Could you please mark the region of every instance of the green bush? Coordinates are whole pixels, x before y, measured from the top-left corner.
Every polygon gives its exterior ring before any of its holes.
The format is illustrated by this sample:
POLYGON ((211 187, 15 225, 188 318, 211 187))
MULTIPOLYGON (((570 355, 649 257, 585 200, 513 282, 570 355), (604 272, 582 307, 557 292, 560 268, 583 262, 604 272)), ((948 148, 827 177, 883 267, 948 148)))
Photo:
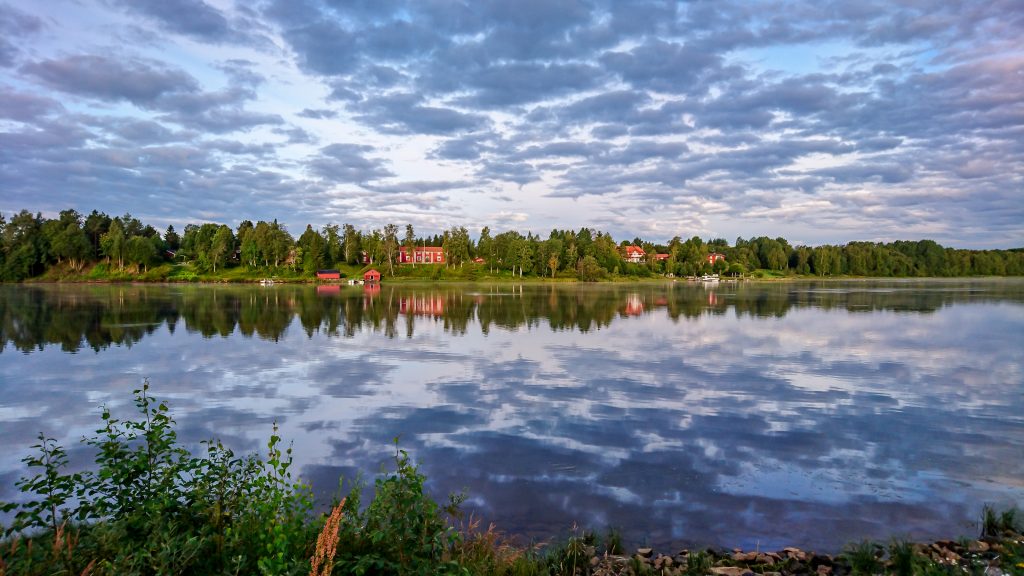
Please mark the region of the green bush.
POLYGON ((17 505, 5 504, 3 509, 16 512, 13 525, 3 532, 11 543, 24 539, 28 543, 4 559, 11 574, 50 574, 55 572, 80 574, 88 568, 94 574, 299 574, 307 572, 310 546, 318 526, 310 521, 311 499, 308 487, 290 478, 290 448, 283 457, 276 432, 271 437, 267 463, 254 456, 238 458, 218 442, 206 442, 206 454, 195 458, 179 444, 167 405, 150 398, 148 382, 134 392, 139 418, 120 421, 104 408, 102 428, 84 442, 96 450, 95 469, 75 474, 62 473, 68 462, 64 451, 54 440, 41 435, 36 454, 23 459, 29 469, 40 471, 16 484, 30 499, 17 505))
POLYGON ((446 517, 456 517, 463 496, 451 496, 448 505, 442 508, 424 492, 425 477, 410 460, 406 451, 398 449, 396 438, 395 471, 375 481, 374 498, 364 510, 360 510, 360 494, 362 487, 358 481, 346 498, 343 518, 339 532, 339 553, 335 565, 344 574, 459 574, 463 572, 452 558, 455 548, 460 542, 460 535, 451 525, 446 517))

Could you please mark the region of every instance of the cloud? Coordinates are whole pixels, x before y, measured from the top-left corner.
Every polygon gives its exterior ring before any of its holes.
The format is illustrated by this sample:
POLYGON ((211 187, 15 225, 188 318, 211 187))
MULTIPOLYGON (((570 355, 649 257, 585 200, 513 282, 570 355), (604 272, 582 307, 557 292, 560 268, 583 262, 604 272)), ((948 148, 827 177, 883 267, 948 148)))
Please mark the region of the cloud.
POLYGON ((363 186, 365 189, 386 194, 403 194, 412 193, 421 194, 471 188, 475 186, 474 182, 463 180, 461 181, 404 181, 393 184, 367 184, 363 186))
POLYGON ((57 112, 63 111, 63 106, 57 101, 50 98, 39 96, 35 94, 15 91, 5 86, 0 85, 0 99, 5 103, 0 109, 0 117, 21 122, 31 122, 41 117, 47 116, 57 112))
POLYGON ((723 64, 721 56, 712 52, 684 44, 667 42, 655 39, 650 41, 627 52, 609 52, 602 56, 602 61, 608 69, 619 74, 623 80, 638 88, 643 88, 679 94, 698 96, 705 94, 708 87, 707 80, 719 72, 723 64))
POLYGON ((163 29, 210 42, 222 42, 227 40, 233 35, 228 20, 221 11, 200 0, 119 0, 119 4, 124 8, 153 19, 158 22, 163 29))
POLYGON ((310 171, 333 184, 344 183, 363 183, 393 176, 392 172, 385 167, 386 161, 368 158, 364 155, 373 152, 373 147, 364 145, 336 143, 322 148, 319 156, 308 162, 310 171))
POLYGON ((463 113, 453 109, 423 105, 419 97, 409 93, 402 93, 376 98, 368 99, 361 104, 349 108, 360 112, 356 119, 383 132, 402 134, 449 134, 473 131, 486 127, 490 122, 484 115, 463 113))
POLYGON ((40 32, 44 27, 43 20, 35 16, 12 7, 5 3, 0 5, 0 67, 7 67, 13 65, 21 51, 18 41, 32 36, 40 32))
POLYGON ((298 116, 311 119, 329 119, 334 118, 338 115, 336 111, 328 109, 312 109, 306 108, 297 114, 298 116))
POLYGON ((120 60, 101 56, 82 54, 27 63, 22 68, 23 72, 38 79, 48 86, 66 93, 96 98, 107 101, 127 101, 143 107, 152 107, 161 98, 168 95, 196 93, 199 88, 197 80, 185 71, 171 68, 154 61, 139 59, 120 60))
MULTIPOLYGON (((130 189, 140 177, 122 167, 140 147, 182 145, 210 157, 204 170, 228 169, 229 158, 259 158, 268 168, 293 172, 294 197, 303 197, 333 181, 366 185, 358 193, 395 198, 429 181, 475 181, 499 197, 518 185, 517 202, 530 203, 528 228, 567 217, 576 223, 611 222, 630 237, 630 226, 649 227, 652 214, 710 235, 780 234, 770 215, 785 206, 809 218, 803 236, 844 241, 852 234, 865 239, 941 219, 939 230, 982 230, 989 225, 990 246, 1024 234, 1023 226, 989 214, 1018 213, 997 190, 1017 190, 1024 147, 1020 37, 1024 13, 1013 1, 1001 0, 979 7, 934 1, 905 5, 781 2, 773 10, 745 2, 688 3, 555 1, 446 3, 389 1, 271 0, 253 6, 194 0, 131 3, 118 0, 98 6, 89 23, 24 6, 0 6, 0 85, 8 97, 6 138, 19 162, 6 172, 26 197, 45 161, 20 152, 53 141, 72 159, 113 163, 109 166, 70 165, 64 179, 105 179, 110 190, 130 189), (826 205, 847 211, 843 226, 810 217, 809 207, 826 205), (346 141, 371 146, 334 157, 323 149, 346 141), (137 45, 109 47, 110 38, 148 38, 137 45), (76 32, 57 41, 47 33, 74 25, 76 32), (562 198, 576 198, 574 212, 566 215, 562 198), (870 209, 851 200, 861 195, 874 199, 870 209), (928 201, 920 191, 934 189, 941 199, 928 201), (310 143, 321 150, 305 158, 310 143)), ((469 199, 457 218, 485 219, 494 207, 469 199)), ((473 187, 452 189, 453 205, 473 187)), ((950 232, 942 241, 958 245, 964 240, 950 232)), ((167 174, 166 183, 193 178, 167 174)), ((418 219, 409 203, 400 209, 418 219)))
POLYGON ((600 68, 586 64, 513 63, 492 66, 467 74, 462 82, 463 87, 471 90, 472 94, 458 100, 484 107, 502 107, 535 102, 565 94, 577 93, 599 85, 603 74, 600 68))

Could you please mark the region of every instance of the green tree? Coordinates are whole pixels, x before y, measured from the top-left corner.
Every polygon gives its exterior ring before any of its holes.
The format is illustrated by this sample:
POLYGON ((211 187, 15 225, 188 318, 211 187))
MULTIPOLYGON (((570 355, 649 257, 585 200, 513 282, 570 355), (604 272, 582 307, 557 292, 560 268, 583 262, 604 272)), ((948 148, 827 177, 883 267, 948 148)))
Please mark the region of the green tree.
POLYGON ((399 242, 398 235, 398 226, 392 223, 388 223, 384 228, 382 244, 382 249, 383 255, 389 267, 389 271, 392 276, 394 275, 394 263, 398 256, 399 242))
POLYGON ((52 225, 54 232, 50 240, 50 250, 60 264, 66 259, 73 270, 81 270, 85 263, 91 256, 92 251, 87 235, 81 226, 82 218, 75 210, 66 210, 61 212, 59 220, 47 222, 52 225))
POLYGON ((496 263, 496 259, 494 241, 491 236, 489 227, 485 226, 481 230, 480 238, 477 244, 477 251, 480 256, 486 259, 489 270, 493 273, 496 263))
POLYGON ((163 238, 168 250, 175 251, 180 247, 181 238, 180 237, 175 230, 173 225, 168 225, 163 238))
POLYGON ((358 258, 361 250, 360 241, 360 235, 352 225, 348 224, 343 224, 343 236, 344 258, 347 263, 351 264, 358 263, 358 258))
POLYGON ((581 259, 578 265, 578 273, 580 281, 591 282, 596 281, 601 277, 602 269, 596 258, 592 256, 586 256, 581 259))
POLYGON ((415 260, 414 256, 416 239, 413 226, 412 224, 407 224, 403 243, 410 263, 415 267, 415 260))
POLYGON ((453 227, 445 234, 445 239, 442 245, 444 249, 446 263, 451 266, 462 266, 469 258, 469 247, 470 243, 468 231, 465 227, 453 227))
POLYGON ((556 238, 546 241, 544 249, 544 253, 546 254, 545 263, 550 273, 552 278, 554 278, 557 271, 559 269, 562 250, 562 241, 556 238))
POLYGON ((230 228, 226 225, 221 225, 217 229, 212 239, 208 253, 208 259, 212 266, 215 274, 218 265, 224 264, 234 250, 234 237, 230 228))
POLYGON ((104 213, 93 210, 85 220, 83 227, 91 245, 93 253, 97 254, 101 253, 100 241, 102 236, 107 232, 112 221, 110 217, 104 213))
POLYGON ((4 262, 3 279, 16 281, 31 277, 43 270, 43 260, 45 253, 42 234, 42 219, 41 214, 34 215, 26 210, 22 210, 16 215, 3 227, 2 240, 2 251, 4 255, 4 262))
POLYGON ((123 269, 123 265, 127 247, 127 239, 125 235, 124 230, 119 219, 112 220, 107 232, 101 237, 100 242, 101 250, 111 263, 116 263, 119 270, 123 269))
POLYGON ((322 228, 322 235, 326 244, 324 252, 326 260, 332 267, 343 259, 343 245, 339 230, 339 225, 329 223, 322 228))
POLYGON ((326 242, 322 235, 317 231, 313 229, 311 225, 307 225, 307 228, 298 240, 298 247, 302 249, 301 255, 304 272, 309 275, 313 275, 318 270, 323 268, 326 257, 326 242))
POLYGON ((153 265, 158 261, 158 249, 154 242, 150 238, 143 236, 135 236, 127 240, 126 251, 126 259, 137 268, 141 267, 143 271, 148 271, 148 268, 153 265))

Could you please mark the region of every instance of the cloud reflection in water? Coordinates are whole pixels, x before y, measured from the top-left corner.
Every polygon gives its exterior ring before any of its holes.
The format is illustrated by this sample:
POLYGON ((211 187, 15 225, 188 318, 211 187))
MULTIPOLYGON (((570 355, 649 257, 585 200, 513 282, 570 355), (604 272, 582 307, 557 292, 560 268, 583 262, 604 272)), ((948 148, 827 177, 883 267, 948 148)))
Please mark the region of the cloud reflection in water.
MULTIPOLYGON (((39 428, 72 442, 95 427, 100 403, 125 410, 133 387, 145 376, 172 404, 184 438, 193 442, 216 435, 240 450, 259 450, 275 418, 294 445, 303 473, 323 495, 334 494, 338 475, 372 474, 386 464, 394 436, 417 458, 437 494, 466 489, 472 506, 503 529, 541 539, 579 525, 620 527, 630 539, 658 544, 799 545, 829 549, 851 539, 901 534, 923 538, 962 534, 985 502, 1020 504, 1024 496, 1024 355, 1014 343, 1024 332, 1024 283, 998 282, 801 284, 723 286, 713 290, 683 285, 402 289, 387 287, 371 296, 350 288, 319 296, 313 287, 253 288, 155 287, 3 288, 4 348, 0 356, 0 431, 8 446, 28 447, 39 428), (72 296, 87 309, 60 316, 52 307, 72 296)), ((9 497, 22 449, 0 456, 1 497, 9 497)))

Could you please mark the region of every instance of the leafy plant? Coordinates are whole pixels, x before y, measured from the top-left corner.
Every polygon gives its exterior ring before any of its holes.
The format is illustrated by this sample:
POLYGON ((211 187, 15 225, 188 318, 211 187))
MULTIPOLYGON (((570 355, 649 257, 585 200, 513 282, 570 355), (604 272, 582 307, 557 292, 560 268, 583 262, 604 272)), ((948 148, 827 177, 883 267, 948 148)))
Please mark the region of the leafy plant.
POLYGON ((460 535, 443 516, 456 517, 464 497, 460 495, 452 495, 447 505, 442 508, 427 495, 424 489, 425 477, 411 461, 407 452, 399 448, 395 438, 395 471, 376 480, 373 499, 364 511, 359 511, 359 496, 362 486, 357 483, 346 498, 345 514, 340 535, 344 550, 336 563, 346 573, 456 574, 461 571, 452 556, 453 549, 460 541, 460 535))
POLYGON ((868 576, 880 572, 882 567, 879 555, 880 547, 876 544, 868 540, 862 541, 848 545, 844 551, 843 555, 849 563, 852 570, 852 574, 868 576))

